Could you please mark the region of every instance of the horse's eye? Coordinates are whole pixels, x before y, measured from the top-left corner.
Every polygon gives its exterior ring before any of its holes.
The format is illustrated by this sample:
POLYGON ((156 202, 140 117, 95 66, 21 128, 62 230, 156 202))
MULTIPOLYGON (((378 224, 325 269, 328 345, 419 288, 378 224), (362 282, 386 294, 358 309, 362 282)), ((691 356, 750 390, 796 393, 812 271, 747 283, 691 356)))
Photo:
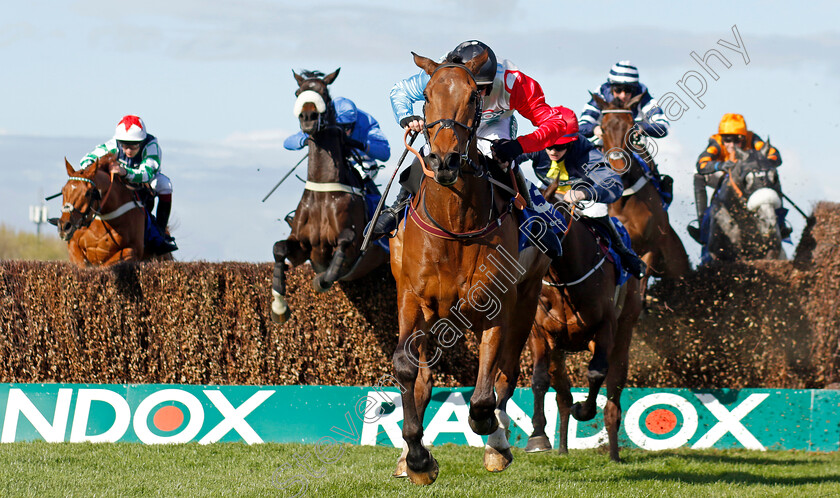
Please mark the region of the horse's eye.
POLYGON ((61 211, 65 213, 68 213, 73 211, 73 206, 71 203, 67 203, 62 207, 61 211))

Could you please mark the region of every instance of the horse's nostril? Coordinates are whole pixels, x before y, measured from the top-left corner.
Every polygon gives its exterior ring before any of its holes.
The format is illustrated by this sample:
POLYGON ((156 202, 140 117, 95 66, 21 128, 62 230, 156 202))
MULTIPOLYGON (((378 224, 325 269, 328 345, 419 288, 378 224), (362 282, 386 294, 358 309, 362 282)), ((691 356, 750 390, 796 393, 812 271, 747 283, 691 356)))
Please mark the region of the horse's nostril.
POLYGON ((62 228, 64 231, 68 231, 71 227, 71 223, 69 222, 67 222, 63 224, 62 228))

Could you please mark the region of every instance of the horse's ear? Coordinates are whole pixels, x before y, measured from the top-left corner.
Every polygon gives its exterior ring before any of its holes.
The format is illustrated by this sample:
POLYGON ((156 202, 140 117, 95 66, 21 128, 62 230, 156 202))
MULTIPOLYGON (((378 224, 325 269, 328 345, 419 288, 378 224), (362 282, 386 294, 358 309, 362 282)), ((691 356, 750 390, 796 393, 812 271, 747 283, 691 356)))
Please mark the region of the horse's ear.
POLYGON ((305 80, 305 78, 298 74, 293 70, 293 75, 299 86, 302 85, 305 80))
POLYGON ((327 75, 323 78, 324 84, 328 85, 332 84, 338 75, 340 70, 340 66, 339 68, 334 71, 334 72, 327 75))
POLYGON ((65 157, 66 170, 68 174, 68 176, 74 176, 76 172, 75 171, 74 169, 67 159, 65 157))
POLYGON ((439 65, 439 64, 428 58, 419 55, 411 51, 415 64, 426 72, 427 74, 432 75, 439 65))
POLYGON ((629 100, 624 106, 625 109, 631 109, 637 105, 639 103, 643 96, 643 94, 639 94, 629 100))
POLYGON ((771 146, 770 142, 770 138, 769 135, 766 141, 760 151, 761 154, 766 157, 768 154, 771 146))
POLYGON ((465 63, 465 65, 469 70, 472 74, 476 74, 478 70, 482 67, 489 57, 487 50, 486 50, 465 63))
POLYGON ((591 98, 595 101, 598 105, 601 110, 605 109, 610 106, 609 105, 603 97, 599 94, 594 93, 590 91, 591 98))
POLYGON ((735 146, 734 149, 734 154, 738 160, 740 162, 741 162, 747 159, 749 155, 748 151, 744 150, 737 146, 735 146))
POLYGON ((87 167, 80 173, 81 176, 87 178, 92 178, 95 174, 99 166, 100 160, 98 159, 92 163, 87 167))

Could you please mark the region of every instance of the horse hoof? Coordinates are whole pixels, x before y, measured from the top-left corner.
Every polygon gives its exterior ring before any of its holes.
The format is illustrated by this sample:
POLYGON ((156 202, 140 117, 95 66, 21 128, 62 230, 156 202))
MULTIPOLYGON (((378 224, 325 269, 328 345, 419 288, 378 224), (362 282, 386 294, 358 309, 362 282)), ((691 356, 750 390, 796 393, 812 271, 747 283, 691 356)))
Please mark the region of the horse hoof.
POLYGON ((468 420, 471 428, 476 434, 481 435, 487 435, 491 434, 497 430, 498 426, 498 421, 496 415, 492 415, 486 419, 478 421, 474 419, 470 416, 468 420))
POLYGON ((546 435, 539 436, 535 436, 529 437, 528 442, 525 448, 525 452, 528 453, 542 452, 551 450, 551 445, 550 441, 546 435))
POLYGON ((271 311, 270 313, 272 321, 277 324, 283 324, 290 318, 291 312, 283 296, 276 291, 272 290, 273 299, 271 305, 271 311))
POLYGON ((391 477, 397 478, 401 478, 408 477, 407 466, 405 458, 400 458, 394 471, 391 477))
POLYGON ((438 463, 434 457, 430 455, 431 461, 430 469, 419 471, 415 471, 407 466, 406 469, 409 479, 413 484, 422 485, 431 485, 436 479, 438 477, 439 469, 438 463))
POLYGON ((323 279, 323 274, 319 274, 312 281, 312 288, 317 292, 325 292, 330 289, 333 283, 331 282, 325 282, 323 279))
POLYGON ((577 421, 581 421, 583 422, 591 420, 595 417, 596 411, 594 410, 587 410, 586 407, 579 402, 576 402, 571 408, 571 414, 577 421))
POLYGON ((510 465, 513 460, 513 456, 509 448, 500 451, 490 446, 486 446, 484 457, 484 463, 485 469, 491 472, 500 472, 505 470, 510 465))

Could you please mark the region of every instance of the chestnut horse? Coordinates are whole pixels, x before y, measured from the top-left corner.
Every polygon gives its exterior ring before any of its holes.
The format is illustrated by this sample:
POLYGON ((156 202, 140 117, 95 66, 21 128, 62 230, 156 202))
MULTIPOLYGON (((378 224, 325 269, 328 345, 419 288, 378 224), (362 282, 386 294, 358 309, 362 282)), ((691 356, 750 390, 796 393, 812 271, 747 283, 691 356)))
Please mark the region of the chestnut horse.
POLYGON ((660 195, 643 168, 634 152, 641 154, 645 161, 653 162, 644 146, 633 147, 630 143, 631 134, 635 133, 632 109, 642 97, 638 95, 622 106, 607 102, 599 95, 592 96, 602 109, 601 129, 605 157, 613 169, 621 174, 625 189, 621 198, 609 206, 609 214, 618 218, 629 232, 633 249, 647 265, 647 271, 642 283, 642 293, 645 294, 649 277, 679 278, 690 272, 690 263, 684 246, 670 224, 668 213, 663 207, 660 195))
POLYGON ((285 282, 286 258, 296 267, 309 259, 316 273, 311 286, 322 293, 339 280, 352 280, 365 275, 388 260, 387 251, 373 244, 364 254, 359 254, 367 219, 363 182, 346 159, 351 146, 346 143, 346 134, 337 126, 327 86, 338 76, 338 70, 322 78, 319 73, 293 74, 299 85, 295 110, 302 131, 308 134, 308 169, 306 186, 293 218, 289 237, 274 244, 273 252, 275 261, 272 285, 271 317, 277 323, 284 323, 291 313, 285 299, 285 282))
POLYGON ((519 358, 533 320, 541 285, 550 260, 535 247, 518 251, 518 222, 511 212, 513 206, 487 179, 484 159, 477 153, 476 132, 480 120, 481 98, 472 74, 488 59, 486 52, 466 63, 438 63, 413 53, 415 64, 431 76, 425 90, 424 120, 431 154, 420 160, 425 174, 418 194, 409 206, 409 213, 392 242, 392 272, 397 282, 400 336, 393 358, 397 379, 405 389, 402 394, 404 446, 394 476, 407 476, 416 484, 432 484, 438 475, 438 463, 422 442, 424 414, 431 397, 432 381, 430 368, 444 352, 433 344, 449 347, 468 330, 479 338, 479 364, 475 389, 470 401, 469 425, 476 434, 488 435, 483 464, 488 471, 503 471, 512 461, 507 429, 510 420, 505 412, 507 400, 513 395, 519 373, 519 358))
POLYGON ((65 158, 66 170, 70 178, 62 189, 62 214, 57 223, 60 237, 67 242, 71 262, 81 267, 92 265, 108 266, 124 261, 135 261, 144 259, 144 236, 146 217, 143 205, 137 200, 135 192, 131 190, 119 179, 114 180, 109 173, 109 167, 117 162, 115 154, 107 154, 85 168, 76 172, 65 158))
MULTIPOLYGON (((557 392, 556 400, 560 418, 559 454, 568 453, 568 431, 570 414, 580 421, 592 420, 596 414, 596 399, 602 383, 606 380, 607 403, 603 414, 609 437, 610 456, 613 461, 619 461, 618 434, 621 418, 620 397, 627 378, 632 331, 642 309, 641 285, 638 279, 631 277, 621 286, 617 286, 618 276, 615 266, 605 261, 606 253, 593 232, 580 220, 570 216, 567 231, 562 242, 563 256, 552 261, 549 272, 543 283, 540 301, 529 341, 534 363, 532 386, 534 398, 533 432, 526 447, 527 452, 544 451, 552 448, 545 431, 544 398, 550 384, 557 392), (566 368, 566 353, 588 350, 593 353, 588 372, 589 393, 585 403, 573 403, 570 380, 566 368)), ((553 200, 557 180, 546 192, 546 198, 553 200)))

